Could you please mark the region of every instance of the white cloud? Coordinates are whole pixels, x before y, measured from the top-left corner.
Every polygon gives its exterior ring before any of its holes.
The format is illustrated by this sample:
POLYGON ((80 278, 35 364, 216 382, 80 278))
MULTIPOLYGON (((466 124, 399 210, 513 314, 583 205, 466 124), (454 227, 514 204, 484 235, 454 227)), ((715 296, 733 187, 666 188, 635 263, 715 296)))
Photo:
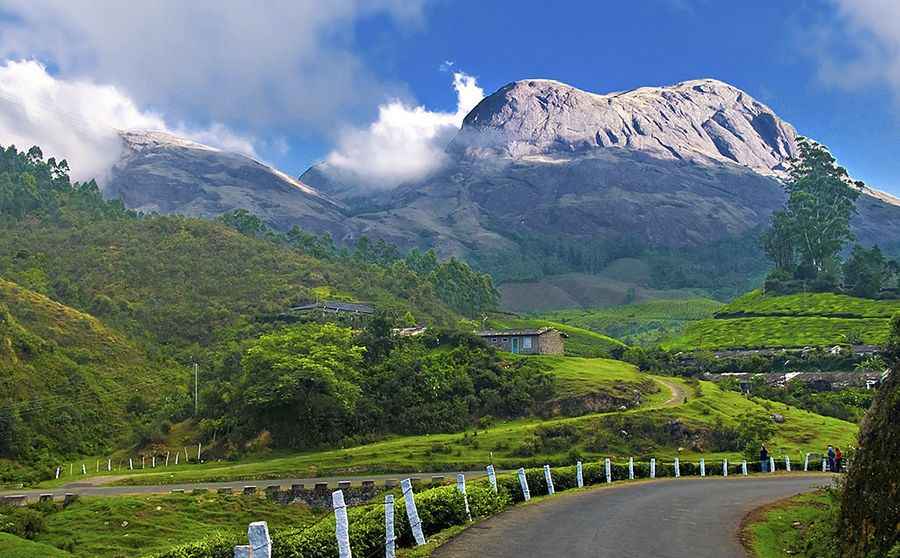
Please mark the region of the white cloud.
POLYGON ((0 18, 0 59, 39 59, 54 69, 54 74, 71 81, 88 79, 117 86, 142 107, 153 107, 175 120, 204 123, 221 122, 236 130, 287 135, 309 128, 319 132, 331 130, 334 121, 370 109, 374 99, 397 93, 403 88, 380 82, 354 54, 354 23, 369 16, 384 15, 403 25, 420 25, 422 0, 272 0, 264 3, 211 0, 157 0, 147 1, 95 0, 87 3, 68 0, 2 0, 0 9, 7 17, 0 18))
POLYGON ((875 84, 888 85, 900 99, 900 2, 889 0, 831 0, 837 9, 837 18, 833 26, 819 35, 818 48, 820 77, 828 83, 850 90, 875 84))
POLYGON ((118 158, 122 147, 116 130, 147 129, 166 131, 219 148, 255 155, 251 141, 234 133, 220 123, 203 129, 193 129, 184 125, 169 126, 160 114, 143 110, 118 88, 85 80, 64 80, 51 75, 43 65, 34 61, 6 61, 0 68, 0 146, 13 144, 22 150, 38 144, 45 156, 68 160, 74 178, 81 180, 96 178, 102 182, 107 172, 118 158))
POLYGON ((445 147, 459 129, 466 114, 482 100, 485 94, 472 76, 459 72, 453 74, 453 86, 457 94, 457 108, 455 112, 433 112, 422 106, 412 106, 398 100, 381 105, 378 112, 378 119, 366 128, 349 128, 340 135, 336 149, 328 155, 327 162, 337 171, 366 186, 385 189, 394 187, 403 182, 421 178, 438 169, 445 161, 445 147))

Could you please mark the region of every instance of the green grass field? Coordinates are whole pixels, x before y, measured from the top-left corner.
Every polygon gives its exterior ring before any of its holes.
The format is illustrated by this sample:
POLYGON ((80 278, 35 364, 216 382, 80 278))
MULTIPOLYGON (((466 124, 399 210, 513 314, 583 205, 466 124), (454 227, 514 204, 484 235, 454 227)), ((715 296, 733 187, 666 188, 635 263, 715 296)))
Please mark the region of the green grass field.
MULTIPOLYGON (((65 508, 47 516, 47 531, 38 535, 36 542, 53 547, 63 548, 70 552, 59 556, 75 556, 87 558, 122 558, 153 553, 218 532, 229 533, 245 533, 248 524, 253 521, 267 521, 271 528, 299 527, 316 521, 317 515, 304 505, 282 505, 263 498, 249 498, 238 495, 200 494, 196 495, 128 496, 93 498, 84 498, 65 508)), ((57 556, 53 554, 24 554, 21 556, 57 556)), ((0 556, 7 558, 7 554, 0 551, 0 556)))
POLYGON ((600 358, 583 358, 543 356, 530 358, 537 358, 549 365, 558 382, 559 397, 575 397, 601 391, 618 391, 622 389, 632 389, 646 382, 649 378, 645 374, 641 374, 634 365, 620 361, 600 358))
POLYGON ((690 324, 680 336, 661 345, 666 349, 686 351, 699 350, 774 348, 780 347, 791 348, 810 346, 827 346, 860 342, 867 344, 881 344, 886 341, 890 327, 889 320, 881 318, 854 319, 817 317, 754 317, 748 318, 714 319, 703 320, 690 324))
POLYGON ((623 342, 605 335, 579 327, 539 318, 525 318, 508 315, 497 314, 490 317, 486 325, 490 328, 501 329, 516 329, 550 327, 554 328, 568 335, 565 344, 566 355, 581 357, 608 357, 613 349, 626 346, 623 342))
POLYGON ((775 296, 765 295, 759 289, 742 296, 720 309, 718 313, 723 316, 738 314, 761 316, 804 316, 862 318, 889 318, 900 312, 900 300, 882 300, 864 299, 836 293, 800 293, 791 295, 775 296))
POLYGON ((724 305, 717 301, 704 298, 656 300, 646 302, 600 308, 560 310, 542 314, 542 318, 600 333, 623 341, 629 344, 652 345, 678 334, 691 322, 712 317, 724 305))
POLYGON ((900 301, 863 299, 835 293, 804 293, 781 296, 766 295, 756 289, 718 310, 715 316, 690 323, 679 336, 662 343, 663 348, 682 351, 703 350, 771 348, 793 348, 809 346, 829 346, 839 344, 883 344, 888 337, 890 317, 900 311, 900 301))
POLYGON ((829 444, 852 445, 858 426, 840 420, 817 415, 778 403, 752 401, 735 392, 723 391, 713 384, 701 381, 699 395, 678 378, 658 378, 663 381, 678 385, 690 393, 686 404, 653 403, 634 410, 541 421, 534 419, 506 422, 477 432, 398 437, 358 447, 277 456, 262 460, 250 460, 234 463, 211 463, 172 470, 136 473, 119 480, 118 484, 154 484, 321 476, 325 475, 480 469, 492 459, 499 468, 510 468, 547 463, 567 464, 574 450, 586 459, 599 459, 606 456, 624 460, 628 457, 670 459, 679 454, 683 459, 718 458, 740 459, 740 453, 714 451, 709 448, 684 447, 679 453, 680 442, 672 442, 668 433, 672 424, 678 424, 701 437, 711 431, 719 421, 726 426, 736 427, 745 413, 778 413, 786 416, 769 447, 775 457, 790 453, 795 461, 806 451, 820 451, 829 444), (622 429, 634 434, 621 435, 622 429))
POLYGON ((785 558, 794 557, 819 558, 818 554, 810 554, 807 546, 811 543, 807 539, 815 536, 809 529, 811 524, 821 520, 827 513, 832 497, 824 491, 797 495, 762 511, 760 517, 753 517, 751 523, 746 526, 744 535, 749 537, 750 550, 755 558, 785 558))
POLYGON ((27 540, 5 533, 0 532, 0 555, 4 558, 72 558, 72 554, 58 549, 52 546, 45 544, 27 540))

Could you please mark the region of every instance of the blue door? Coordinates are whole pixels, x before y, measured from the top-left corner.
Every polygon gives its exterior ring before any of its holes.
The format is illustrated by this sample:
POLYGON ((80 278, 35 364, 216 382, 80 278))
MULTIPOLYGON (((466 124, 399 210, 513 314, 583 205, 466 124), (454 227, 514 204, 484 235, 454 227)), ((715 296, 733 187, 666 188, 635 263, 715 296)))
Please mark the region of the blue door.
POLYGON ((518 354, 520 351, 520 339, 517 337, 512 337, 511 340, 511 352, 514 354, 518 354))

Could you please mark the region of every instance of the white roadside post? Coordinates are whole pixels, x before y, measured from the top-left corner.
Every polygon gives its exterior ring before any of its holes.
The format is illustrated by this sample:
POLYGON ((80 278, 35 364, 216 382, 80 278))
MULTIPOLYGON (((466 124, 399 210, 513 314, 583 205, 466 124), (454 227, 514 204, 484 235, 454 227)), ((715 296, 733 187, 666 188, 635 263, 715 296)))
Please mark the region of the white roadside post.
POLYGON ((82 464, 82 474, 85 475, 86 475, 86 468, 85 464, 82 464))
POLYGON ((700 469, 700 476, 705 478, 706 474, 705 463, 705 459, 701 457, 699 465, 700 469))
POLYGON ((168 467, 169 463, 170 452, 168 450, 167 452, 165 462, 165 467, 168 467))
POLYGON ((495 471, 493 465, 487 465, 487 473, 489 481, 493 490, 497 494, 498 492, 498 488, 496 476, 495 471))
POLYGON ((728 462, 727 458, 723 458, 723 476, 726 477, 728 476, 728 462))
POLYGON ((656 460, 655 458, 651 458, 650 463, 650 478, 653 479, 656 477, 656 460))
POLYGON ((515 472, 519 477, 519 484, 522 488, 522 497, 526 502, 531 499, 531 491, 528 490, 528 477, 525 476, 525 467, 519 467, 519 470, 515 472))
POLYGON ((555 493, 551 471, 549 465, 545 464, 543 469, 544 471, 545 482, 547 486, 547 491, 548 495, 552 495, 555 493))
POLYGON ((609 458, 605 458, 605 471, 606 483, 608 484, 612 482, 611 467, 611 462, 609 458))
POLYGON ((770 455, 769 461, 770 459, 770 464, 769 462, 770 468, 770 472, 775 474, 776 470, 774 457, 771 457, 770 455))
POLYGON ((744 476, 748 476, 748 470, 747 461, 745 460, 743 461, 742 462, 742 475, 744 476))
POLYGON ((175 459, 175 463, 176 467, 179 463, 179 460, 180 452, 176 452, 175 459))
POLYGON ((129 470, 133 470, 133 462, 132 458, 129 458, 129 470))
POLYGON ((251 547, 248 545, 240 545, 234 547, 234 558, 251 558, 251 547))
POLYGON ((790 457, 786 455, 784 456, 786 470, 787 472, 791 472, 791 466, 790 457))
POLYGON ((386 495, 384 504, 385 514, 385 558, 395 558, 395 544, 396 538, 394 528, 394 495, 386 495))
POLYGON ((151 459, 151 468, 155 468, 156 464, 155 466, 156 461, 155 458, 155 454, 154 454, 151 459))
POLYGON ((272 554, 272 543, 267 524, 265 521, 251 523, 248 528, 248 537, 250 545, 250 555, 254 558, 271 558, 272 554))
POLYGON ((469 521, 471 521, 471 514, 467 494, 465 477, 463 473, 459 473, 457 476, 457 489, 462 495, 464 499, 466 514, 469 521))
POLYGON ((200 443, 198 443, 197 458, 197 462, 200 463, 201 454, 201 450, 202 444, 200 443))
POLYGON ((822 460, 822 472, 826 472, 827 470, 827 463, 826 458, 823 457, 822 460))
POLYGON ((584 488, 583 473, 583 467, 581 461, 577 461, 576 466, 576 474, 577 488, 584 488))
POLYGON ((674 470, 675 478, 680 478, 681 474, 680 473, 680 462, 679 458, 676 457, 674 461, 674 470))
POLYGON ((55 476, 56 479, 59 479, 61 471, 61 467, 58 466, 56 469, 55 476))
POLYGON ((349 539, 349 526, 346 506, 342 490, 337 490, 332 493, 333 509, 335 514, 336 524, 335 530, 339 554, 339 558, 351 558, 352 556, 349 539))
POLYGON ((110 472, 112 471, 111 464, 111 458, 108 459, 107 467, 107 471, 110 472))
POLYGON ((809 466, 809 461, 810 453, 806 453, 805 455, 804 462, 804 466, 803 470, 804 472, 808 472, 809 466))
POLYGON ((143 454, 141 457, 141 469, 144 469, 145 467, 145 457, 143 454))
POLYGON ((629 461, 628 470, 629 480, 634 480, 634 458, 630 456, 629 461))
POLYGON ((401 481, 401 489, 403 493, 405 502, 407 515, 417 546, 425 545, 426 541, 422 529, 421 521, 418 514, 415 501, 411 479, 406 478, 401 481))

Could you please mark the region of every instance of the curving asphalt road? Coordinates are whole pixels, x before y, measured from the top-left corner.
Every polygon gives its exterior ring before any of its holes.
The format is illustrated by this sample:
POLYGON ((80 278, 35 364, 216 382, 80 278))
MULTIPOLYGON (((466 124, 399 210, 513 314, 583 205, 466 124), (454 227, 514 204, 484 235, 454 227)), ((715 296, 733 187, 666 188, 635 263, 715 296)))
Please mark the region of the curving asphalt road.
POLYGON ((474 526, 441 547, 432 555, 436 558, 467 558, 477 556, 496 558, 745 558, 745 553, 737 537, 741 521, 748 512, 767 503, 830 484, 830 476, 792 476, 758 477, 726 479, 679 479, 621 484, 594 490, 558 495, 530 505, 517 507, 474 526))

